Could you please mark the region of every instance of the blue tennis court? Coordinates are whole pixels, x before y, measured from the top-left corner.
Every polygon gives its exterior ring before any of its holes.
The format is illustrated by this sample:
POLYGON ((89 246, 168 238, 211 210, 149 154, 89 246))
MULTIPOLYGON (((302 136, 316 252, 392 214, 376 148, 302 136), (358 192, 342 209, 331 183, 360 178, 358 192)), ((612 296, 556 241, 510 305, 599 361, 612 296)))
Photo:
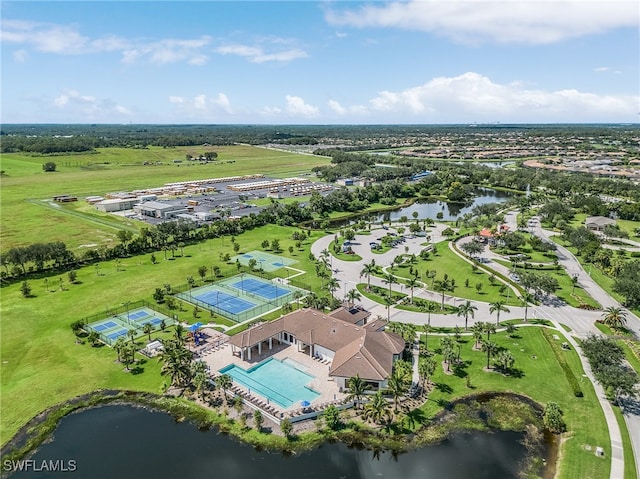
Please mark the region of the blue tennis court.
POLYGON ((285 296, 291 293, 291 291, 273 283, 266 283, 253 278, 246 278, 231 284, 232 287, 241 291, 250 292, 268 300, 271 300, 285 296))
POLYGON ((108 338, 113 341, 122 336, 123 336, 127 335, 128 331, 127 329, 120 329, 116 331, 105 336, 108 338))
POLYGON ((139 311, 135 312, 129 313, 128 318, 132 320, 136 321, 139 319, 149 316, 149 315, 150 314, 143 310, 139 311))
POLYGON ((231 295, 222 291, 216 290, 212 291, 208 291, 199 295, 193 296, 198 300, 222 310, 235 314, 254 308, 256 304, 251 302, 231 295))
POLYGON ((91 327, 97 332, 100 332, 113 328, 117 326, 117 323, 116 323, 112 321, 106 321, 108 322, 101 323, 91 327))

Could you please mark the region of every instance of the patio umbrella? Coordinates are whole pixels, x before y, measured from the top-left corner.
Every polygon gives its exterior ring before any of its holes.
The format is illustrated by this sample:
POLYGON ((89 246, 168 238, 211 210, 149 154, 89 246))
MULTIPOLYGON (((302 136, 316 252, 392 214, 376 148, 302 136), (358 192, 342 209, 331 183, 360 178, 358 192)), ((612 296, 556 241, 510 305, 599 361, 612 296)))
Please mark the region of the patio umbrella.
POLYGON ((194 332, 198 330, 202 325, 202 323, 198 322, 189 327, 189 331, 192 332, 194 332))
POLYGON ((301 401, 301 406, 306 408, 310 406, 310 402, 306 400, 302 400, 304 401, 301 401))

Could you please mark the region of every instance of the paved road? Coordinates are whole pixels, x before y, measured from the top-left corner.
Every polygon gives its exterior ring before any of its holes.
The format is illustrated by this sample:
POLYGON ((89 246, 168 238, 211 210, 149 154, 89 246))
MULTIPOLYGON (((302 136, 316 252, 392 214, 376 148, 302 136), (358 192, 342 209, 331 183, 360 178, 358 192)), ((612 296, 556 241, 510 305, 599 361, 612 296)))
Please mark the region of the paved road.
MULTIPOLYGON (((595 380, 588 363, 572 335, 584 338, 591 333, 600 334, 593 322, 601 317, 601 311, 585 311, 562 304, 551 303, 529 308, 530 318, 549 319, 579 354, 585 373, 593 384, 606 419, 609 430, 612 454, 610 479, 621 479, 624 474, 624 455, 620 431, 611 406, 607 400, 602 389, 595 380), (572 334, 567 334, 561 323, 572 329, 572 334)), ((378 240, 388 232, 381 229, 372 231, 370 235, 357 235, 352 248, 363 260, 352 262, 339 260, 331 255, 330 263, 335 277, 341 285, 341 291, 336 292, 336 296, 343 297, 359 283, 367 282, 367 278, 361 276, 362 267, 374 260, 376 264, 386 269, 394 257, 401 254, 419 254, 425 247, 426 238, 416 237, 380 255, 370 251, 369 242, 378 240)), ((578 274, 580 285, 604 307, 620 305, 593 281, 569 251, 559 245, 557 252, 560 264, 571 274, 578 274)), ((387 307, 363 297, 360 303, 375 316, 395 321, 421 325, 427 323, 427 314, 400 310, 393 306, 387 307)), ((640 451, 640 417, 637 413, 638 408, 630 408, 625 417, 629 430, 633 430, 634 451, 640 451)), ((431 314, 431 326, 464 326, 464 318, 452 315, 431 314)), ((477 309, 473 318, 469 318, 469 325, 479 321, 495 321, 495 316, 490 314, 488 302, 471 301, 477 309)), ((334 237, 330 234, 316 241, 310 251, 319 258, 323 250, 330 250, 334 237)), ((413 291, 414 296, 441 302, 442 295, 423 287, 413 291)), ((524 307, 510 307, 510 313, 501 313, 500 320, 524 317, 524 307)), ((439 224, 432 228, 431 241, 436 243, 444 239, 442 231, 446 226, 439 224)), ((628 327, 640 337, 640 319, 630 313, 628 327)), ((456 305, 466 300, 446 295, 445 304, 456 305)), ((551 233, 537 226, 534 233, 548 240, 551 233)), ((388 288, 388 284, 376 277, 370 277, 371 284, 388 288)), ((516 211, 507 214, 507 221, 514 231, 516 211)), ((392 290, 410 294, 408 288, 394 284, 392 290)), ((492 266, 502 266, 492 261, 492 266)))

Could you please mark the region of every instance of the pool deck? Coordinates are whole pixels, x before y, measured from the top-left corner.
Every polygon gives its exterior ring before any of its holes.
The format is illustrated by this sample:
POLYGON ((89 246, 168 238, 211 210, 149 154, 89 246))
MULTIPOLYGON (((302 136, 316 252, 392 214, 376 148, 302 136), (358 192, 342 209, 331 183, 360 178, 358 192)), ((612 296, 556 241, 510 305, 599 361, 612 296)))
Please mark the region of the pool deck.
MULTIPOLYGON (((310 403, 312 408, 343 400, 347 396, 340 391, 337 385, 329 375, 329 364, 318 360, 298 351, 296 345, 278 344, 274 341, 273 350, 264 349, 262 354, 253 353, 251 361, 243 360, 238 356, 233 354, 230 344, 225 344, 220 347, 211 349, 195 358, 204 361, 209 367, 213 376, 219 375, 218 371, 227 366, 234 364, 244 369, 248 369, 265 360, 271 358, 282 360, 286 358, 292 359, 306 368, 306 372, 315 378, 306 385, 321 395, 310 403)), ((283 408, 271 402, 272 407, 283 413, 290 413, 300 409, 300 403, 295 403, 288 408, 283 408)), ((242 390, 245 396, 249 395, 249 390, 234 381, 234 386, 242 390)), ((263 398, 252 391, 251 395, 259 400, 263 398)))

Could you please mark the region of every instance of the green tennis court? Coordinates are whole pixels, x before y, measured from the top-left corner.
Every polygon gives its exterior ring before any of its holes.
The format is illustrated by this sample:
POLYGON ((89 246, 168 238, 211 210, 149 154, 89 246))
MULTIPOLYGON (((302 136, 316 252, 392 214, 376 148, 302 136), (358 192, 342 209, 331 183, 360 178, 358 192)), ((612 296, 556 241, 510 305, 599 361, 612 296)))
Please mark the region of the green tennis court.
POLYGON ((255 269, 261 269, 267 272, 271 272, 290 265, 297 263, 297 260, 295 260, 281 256, 257 250, 254 250, 249 252, 232 257, 232 261, 239 261, 242 265, 249 266, 249 263, 252 259, 256 261, 255 269))

